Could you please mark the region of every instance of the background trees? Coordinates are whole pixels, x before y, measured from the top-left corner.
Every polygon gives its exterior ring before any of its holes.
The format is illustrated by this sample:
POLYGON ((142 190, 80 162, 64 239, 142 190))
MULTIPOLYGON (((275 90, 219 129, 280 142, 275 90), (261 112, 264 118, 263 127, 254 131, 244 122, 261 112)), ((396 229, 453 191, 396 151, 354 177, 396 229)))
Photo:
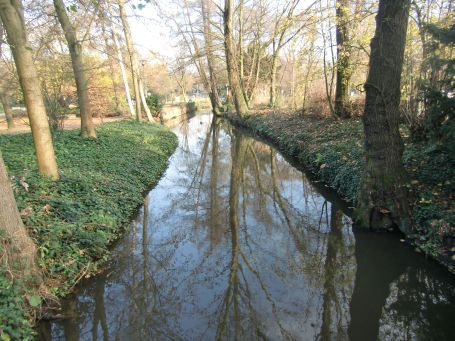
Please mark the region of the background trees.
MULTIPOLYGON (((389 180, 401 172, 398 162, 401 158, 398 124, 405 123, 413 138, 430 143, 448 158, 452 150, 449 143, 455 134, 453 119, 453 6, 451 0, 416 0, 411 2, 410 19, 404 18, 406 31, 390 42, 395 57, 402 52, 395 44, 403 39, 404 58, 393 65, 393 75, 387 73, 390 69, 373 60, 376 56, 368 44, 375 28, 374 16, 378 11, 377 2, 372 0, 265 1, 261 0, 168 0, 164 7, 150 2, 115 0, 89 1, 69 0, 23 1, 0 1, 2 24, 0 38, 6 35, 9 45, 1 45, 0 96, 8 127, 14 127, 13 110, 9 110, 9 105, 25 103, 35 142, 37 161, 41 172, 57 179, 58 171, 52 144, 52 131, 61 128, 62 117, 72 114, 81 115, 81 135, 94 137, 96 133, 92 123, 92 115, 100 117, 128 113, 140 121, 144 114, 153 119, 145 100, 149 94, 158 94, 163 102, 173 103, 199 100, 209 102, 215 114, 234 109, 240 114, 267 107, 297 110, 303 114, 331 115, 341 118, 362 116, 366 98, 365 123, 369 186, 383 199, 363 198, 377 211, 392 212, 394 204, 386 202, 384 193, 391 192, 381 184, 401 182, 399 174, 396 182, 389 180), (139 46, 145 38, 133 35, 130 25, 145 18, 152 7, 172 30, 175 53, 172 58, 139 46)), ((391 215, 406 215, 405 201, 399 205, 402 212, 391 215)))

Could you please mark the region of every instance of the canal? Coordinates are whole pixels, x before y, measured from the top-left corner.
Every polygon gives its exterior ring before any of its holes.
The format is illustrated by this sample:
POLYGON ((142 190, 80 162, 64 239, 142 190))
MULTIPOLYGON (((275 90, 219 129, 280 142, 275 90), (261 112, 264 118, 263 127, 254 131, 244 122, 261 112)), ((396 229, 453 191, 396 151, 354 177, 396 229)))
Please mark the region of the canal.
POLYGON ((179 146, 172 158, 168 169, 156 187, 148 193, 141 208, 124 237, 114 246, 108 268, 103 274, 81 283, 77 292, 62 302, 64 318, 53 321, 42 321, 38 328, 41 340, 357 340, 455 340, 453 321, 455 314, 454 278, 444 269, 405 246, 397 235, 369 233, 353 230, 349 207, 321 183, 311 181, 305 173, 291 165, 278 151, 226 122, 209 114, 202 114, 178 123, 173 129, 179 138, 179 146))

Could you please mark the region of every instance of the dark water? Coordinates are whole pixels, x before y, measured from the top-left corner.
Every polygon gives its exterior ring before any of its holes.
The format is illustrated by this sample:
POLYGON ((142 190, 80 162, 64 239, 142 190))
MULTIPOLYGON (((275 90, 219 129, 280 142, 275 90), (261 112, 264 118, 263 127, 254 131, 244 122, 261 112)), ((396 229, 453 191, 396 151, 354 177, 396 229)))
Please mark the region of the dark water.
POLYGON ((455 288, 453 278, 443 269, 402 245, 397 236, 353 232, 347 208, 320 184, 312 184, 302 172, 293 167, 274 149, 219 120, 212 120, 211 115, 202 115, 180 123, 174 130, 179 136, 180 146, 171 159, 170 166, 158 185, 145 198, 144 206, 131 224, 131 230, 113 250, 113 262, 106 273, 83 283, 78 294, 62 303, 68 319, 42 323, 39 327, 42 339, 91 340, 256 340, 454 340, 455 288))

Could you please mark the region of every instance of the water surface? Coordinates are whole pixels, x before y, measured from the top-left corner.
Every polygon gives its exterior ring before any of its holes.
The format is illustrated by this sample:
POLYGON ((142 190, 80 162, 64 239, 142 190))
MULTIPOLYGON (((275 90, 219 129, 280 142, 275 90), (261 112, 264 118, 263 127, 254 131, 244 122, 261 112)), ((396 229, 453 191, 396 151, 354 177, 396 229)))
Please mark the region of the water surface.
POLYGON ((169 168, 159 183, 145 198, 144 205, 131 225, 130 232, 114 247, 111 266, 105 273, 82 284, 77 294, 63 301, 64 313, 70 317, 64 320, 43 322, 40 326, 40 338, 50 340, 349 340, 455 340, 452 324, 455 315, 453 278, 443 269, 401 244, 398 237, 393 235, 353 232, 349 211, 324 185, 311 182, 305 174, 291 165, 272 147, 251 137, 223 121, 206 114, 181 121, 174 129, 180 140, 179 147, 171 159, 169 168))

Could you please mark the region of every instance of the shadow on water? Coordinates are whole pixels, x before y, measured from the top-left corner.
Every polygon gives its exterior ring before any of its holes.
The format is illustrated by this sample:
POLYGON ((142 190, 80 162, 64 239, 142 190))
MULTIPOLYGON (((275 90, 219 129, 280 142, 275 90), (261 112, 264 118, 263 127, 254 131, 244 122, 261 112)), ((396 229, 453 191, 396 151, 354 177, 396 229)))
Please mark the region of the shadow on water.
POLYGON ((278 340, 450 340, 455 338, 451 322, 455 315, 453 278, 443 269, 401 245, 396 236, 357 232, 353 233, 346 206, 327 190, 313 184, 305 174, 293 167, 272 147, 255 139, 224 121, 205 114, 180 122, 174 129, 180 140, 180 146, 171 159, 169 169, 156 187, 144 198, 144 206, 131 224, 131 230, 113 250, 113 262, 104 274, 84 282, 77 293, 63 302, 63 311, 67 319, 42 322, 39 327, 40 339, 93 340, 253 340, 257 339, 278 340))

